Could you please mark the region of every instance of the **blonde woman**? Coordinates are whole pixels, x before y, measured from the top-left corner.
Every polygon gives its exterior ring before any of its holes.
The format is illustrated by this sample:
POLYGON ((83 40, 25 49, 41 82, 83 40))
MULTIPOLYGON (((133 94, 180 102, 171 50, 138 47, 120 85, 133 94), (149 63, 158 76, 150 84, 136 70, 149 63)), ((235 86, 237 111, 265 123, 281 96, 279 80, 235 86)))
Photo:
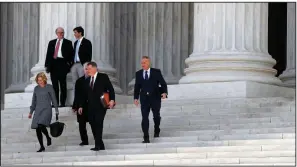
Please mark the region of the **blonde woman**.
POLYGON ((46 74, 42 72, 36 75, 35 81, 38 84, 34 89, 32 100, 32 103, 30 107, 30 112, 28 117, 31 118, 34 111, 34 115, 31 126, 32 129, 36 129, 36 133, 38 140, 40 144, 40 149, 36 152, 41 152, 45 151, 45 148, 43 144, 43 138, 42 133, 46 136, 47 140, 47 146, 51 146, 51 139, 47 130, 46 127, 49 127, 50 124, 52 119, 52 107, 51 102, 54 106, 57 114, 58 114, 58 106, 54 90, 52 86, 53 85, 47 84, 47 79, 46 74))

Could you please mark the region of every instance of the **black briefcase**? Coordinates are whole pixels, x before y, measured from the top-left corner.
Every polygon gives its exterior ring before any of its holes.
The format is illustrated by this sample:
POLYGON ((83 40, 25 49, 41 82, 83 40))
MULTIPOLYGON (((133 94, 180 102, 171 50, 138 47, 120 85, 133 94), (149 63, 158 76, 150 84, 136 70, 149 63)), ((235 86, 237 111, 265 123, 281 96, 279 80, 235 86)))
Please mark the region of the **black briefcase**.
POLYGON ((55 122, 51 124, 50 125, 50 133, 52 137, 59 137, 63 132, 65 124, 61 122, 58 121, 58 114, 56 114, 56 122, 55 122))

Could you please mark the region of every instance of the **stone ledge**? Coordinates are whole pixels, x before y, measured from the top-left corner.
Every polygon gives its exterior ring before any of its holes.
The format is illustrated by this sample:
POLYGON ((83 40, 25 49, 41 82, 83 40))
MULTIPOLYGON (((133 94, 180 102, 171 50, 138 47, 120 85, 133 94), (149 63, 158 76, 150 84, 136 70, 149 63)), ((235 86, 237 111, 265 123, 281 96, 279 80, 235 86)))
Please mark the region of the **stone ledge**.
POLYGON ((271 97, 295 97, 295 89, 260 83, 248 81, 238 81, 236 82, 225 82, 205 83, 185 84, 173 85, 169 85, 168 88, 169 95, 167 100, 196 99, 220 98, 248 98, 271 97))

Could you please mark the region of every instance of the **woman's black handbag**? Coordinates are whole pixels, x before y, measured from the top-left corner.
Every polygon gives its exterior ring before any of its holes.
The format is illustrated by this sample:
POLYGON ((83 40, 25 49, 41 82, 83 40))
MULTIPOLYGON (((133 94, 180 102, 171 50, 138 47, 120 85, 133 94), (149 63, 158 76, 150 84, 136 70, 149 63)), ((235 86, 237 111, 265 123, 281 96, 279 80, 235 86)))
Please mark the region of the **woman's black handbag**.
POLYGON ((58 114, 56 114, 56 122, 55 122, 51 124, 50 125, 50 133, 52 137, 59 137, 62 133, 64 129, 65 124, 61 122, 58 121, 58 114))

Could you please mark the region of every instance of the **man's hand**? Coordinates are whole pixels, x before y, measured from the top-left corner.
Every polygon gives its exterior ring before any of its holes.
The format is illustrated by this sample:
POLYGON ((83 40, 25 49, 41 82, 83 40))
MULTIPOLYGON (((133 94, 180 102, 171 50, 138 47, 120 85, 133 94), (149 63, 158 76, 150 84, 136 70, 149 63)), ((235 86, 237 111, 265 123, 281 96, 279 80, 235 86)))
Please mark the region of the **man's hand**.
POLYGON ((79 115, 82 115, 83 109, 84 108, 79 108, 78 111, 79 115))
POLYGON ((28 117, 30 120, 32 118, 32 114, 29 114, 28 117))
POLYGON ((166 99, 167 94, 165 93, 162 94, 162 99, 166 99))
POLYGON ((110 100, 109 104, 109 108, 112 109, 114 107, 115 103, 115 101, 114 100, 110 100))
POLYGON ((139 103, 137 99, 135 99, 134 102, 134 103, 137 107, 139 103))

